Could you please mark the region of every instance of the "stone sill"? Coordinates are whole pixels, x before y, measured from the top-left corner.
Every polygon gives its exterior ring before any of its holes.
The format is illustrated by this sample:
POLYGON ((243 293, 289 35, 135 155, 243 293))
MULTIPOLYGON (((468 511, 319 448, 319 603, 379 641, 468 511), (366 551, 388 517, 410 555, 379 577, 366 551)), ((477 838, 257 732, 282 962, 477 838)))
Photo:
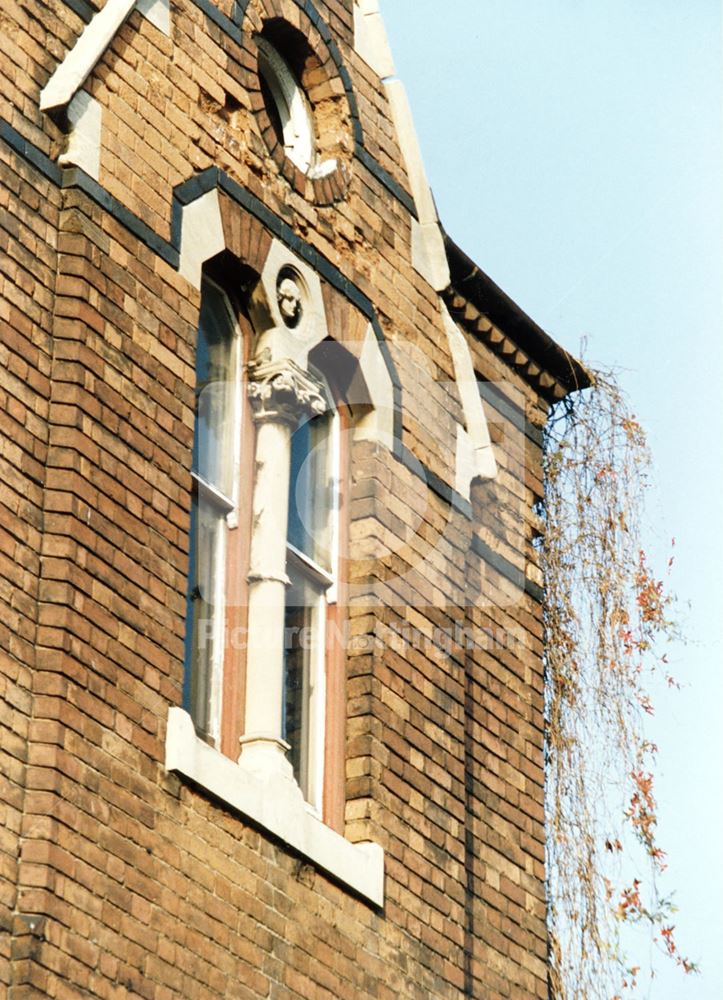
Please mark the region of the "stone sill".
POLYGON ((306 805, 295 781, 277 773, 269 774, 245 769, 197 737, 190 715, 181 708, 173 707, 169 711, 166 742, 166 769, 187 778, 279 840, 366 901, 379 908, 384 906, 384 852, 380 846, 372 842, 352 843, 324 824, 306 805))

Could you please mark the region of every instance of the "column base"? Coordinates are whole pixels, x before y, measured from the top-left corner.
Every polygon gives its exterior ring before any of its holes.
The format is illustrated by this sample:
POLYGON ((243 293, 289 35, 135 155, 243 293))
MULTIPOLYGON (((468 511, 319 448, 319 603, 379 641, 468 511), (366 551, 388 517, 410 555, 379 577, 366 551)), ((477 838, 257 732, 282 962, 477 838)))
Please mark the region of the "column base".
POLYGON ((292 763, 288 760, 287 753, 290 748, 288 743, 276 736, 251 733, 240 738, 241 750, 238 763, 243 770, 269 777, 276 776, 294 780, 292 763))

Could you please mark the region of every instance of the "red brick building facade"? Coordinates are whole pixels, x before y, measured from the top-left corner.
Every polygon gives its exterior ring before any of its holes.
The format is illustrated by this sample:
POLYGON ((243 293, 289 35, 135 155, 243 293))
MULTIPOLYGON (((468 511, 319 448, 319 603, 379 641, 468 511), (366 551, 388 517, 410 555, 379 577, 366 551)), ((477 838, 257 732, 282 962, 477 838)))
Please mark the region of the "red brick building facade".
POLYGON ((542 594, 537 552, 542 430, 550 404, 585 382, 585 374, 442 233, 428 186, 374 0, 105 0, 8 0, 2 18, 0 341, 0 994, 14 1000, 44 997, 168 1000, 543 998, 547 996, 544 864, 542 594))

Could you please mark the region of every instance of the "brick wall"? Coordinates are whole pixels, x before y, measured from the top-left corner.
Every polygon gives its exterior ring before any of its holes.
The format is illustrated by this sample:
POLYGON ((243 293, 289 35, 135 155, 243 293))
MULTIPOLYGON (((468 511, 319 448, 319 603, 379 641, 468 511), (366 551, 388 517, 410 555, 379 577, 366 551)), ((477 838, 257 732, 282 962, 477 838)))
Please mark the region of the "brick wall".
POLYGON ((543 814, 542 636, 534 503, 540 496, 540 431, 548 405, 539 388, 499 352, 476 324, 463 323, 479 377, 498 386, 485 403, 499 469, 496 481, 474 485, 470 505, 454 492, 454 429, 461 413, 438 295, 412 265, 409 185, 381 82, 353 49, 352 2, 173 3, 170 38, 134 11, 103 54, 84 85, 104 109, 98 181, 56 164, 66 141, 62 122, 38 111, 39 92, 95 11, 83 2, 11 0, 2 18, 8 61, 3 65, 0 392, 3 416, 0 479, 0 761, 0 982, 11 1000, 36 998, 353 998, 421 1000, 472 997, 546 998, 543 814), (359 337, 359 301, 368 300, 402 385, 401 443, 396 456, 380 444, 359 442, 352 456, 350 551, 355 598, 349 610, 346 746, 346 837, 379 842, 386 850, 386 906, 377 910, 163 767, 167 709, 181 703, 198 292, 178 271, 172 209, 176 186, 213 167, 255 200, 251 208, 223 209, 229 247, 248 266, 264 258, 272 233, 326 262, 324 293, 347 329, 359 337), (341 102, 348 187, 337 191, 290 183, 261 130, 253 34, 269 16, 284 17, 308 37, 330 74, 339 60, 349 73, 341 102))
MULTIPOLYGON (((42 543, 45 468, 47 459, 52 311, 56 267, 55 236, 61 196, 37 171, 2 144, 0 151, 3 179, 0 196, 0 403, 1 420, 0 451, 0 728, 0 983, 9 982, 13 934, 20 936, 13 957, 18 964, 29 953, 28 928, 18 914, 19 837, 27 830, 26 806, 32 710, 42 543)), ((19 39, 12 32, 8 38, 14 45, 19 39)))

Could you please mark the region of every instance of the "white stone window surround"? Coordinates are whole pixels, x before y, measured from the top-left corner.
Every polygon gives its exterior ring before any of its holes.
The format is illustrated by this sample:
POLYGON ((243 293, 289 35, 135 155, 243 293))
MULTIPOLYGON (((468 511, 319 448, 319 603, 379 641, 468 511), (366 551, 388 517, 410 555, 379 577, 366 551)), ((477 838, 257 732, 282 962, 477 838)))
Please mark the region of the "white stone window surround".
POLYGON ((306 803, 295 780, 281 771, 270 773, 233 762, 197 736, 190 716, 182 708, 172 707, 169 712, 166 742, 166 769, 185 777, 317 866, 366 901, 379 908, 384 906, 384 852, 380 846, 371 842, 351 843, 323 823, 306 803))
MULTIPOLYGON (((191 716, 182 708, 172 707, 169 711, 166 744, 166 766, 283 843, 373 907, 384 907, 384 851, 380 845, 370 842, 353 843, 329 827, 319 817, 313 806, 306 802, 280 747, 273 725, 243 741, 238 763, 197 737, 191 716)), ((251 318, 258 335, 256 349, 267 365, 276 363, 306 379, 309 352, 328 335, 321 285, 317 273, 277 240, 272 242, 251 307, 251 318), (306 294, 301 322, 291 330, 286 326, 278 302, 278 275, 289 268, 294 271, 306 294)), ((361 409, 355 436, 392 445, 393 389, 371 329, 367 331, 351 396, 361 409)), ((181 272, 196 287, 200 289, 204 262, 226 247, 217 192, 213 190, 184 208, 181 243, 181 272)), ((258 724, 270 702, 268 684, 250 684, 247 659, 247 704, 255 686, 259 712, 252 708, 250 715, 258 724)), ((277 434, 279 427, 269 422, 260 426, 277 434)), ((249 655, 253 657, 250 602, 249 655)), ((288 540, 284 536, 279 542, 285 553, 288 540)), ((263 665, 266 677, 269 659, 265 654, 263 665)))
MULTIPOLYGON (((360 410, 355 418, 354 440, 364 440, 379 444, 391 451, 394 446, 395 401, 393 383, 371 323, 369 323, 363 338, 363 345, 359 354, 358 367, 349 395, 349 402, 360 410)), ((305 278, 311 294, 312 304, 306 308, 312 315, 312 324, 322 331, 310 339, 291 336, 285 344, 283 353, 297 358, 296 350, 301 348, 299 356, 305 363, 309 351, 326 336, 326 319, 319 279, 310 268, 278 240, 274 238, 261 277, 264 302, 259 306, 260 328, 273 327, 278 337, 285 327, 276 300, 276 276, 285 265, 290 265, 305 278)), ((204 263, 227 248, 221 214, 218 189, 213 188, 182 208, 179 273, 195 288, 200 290, 204 263)))

